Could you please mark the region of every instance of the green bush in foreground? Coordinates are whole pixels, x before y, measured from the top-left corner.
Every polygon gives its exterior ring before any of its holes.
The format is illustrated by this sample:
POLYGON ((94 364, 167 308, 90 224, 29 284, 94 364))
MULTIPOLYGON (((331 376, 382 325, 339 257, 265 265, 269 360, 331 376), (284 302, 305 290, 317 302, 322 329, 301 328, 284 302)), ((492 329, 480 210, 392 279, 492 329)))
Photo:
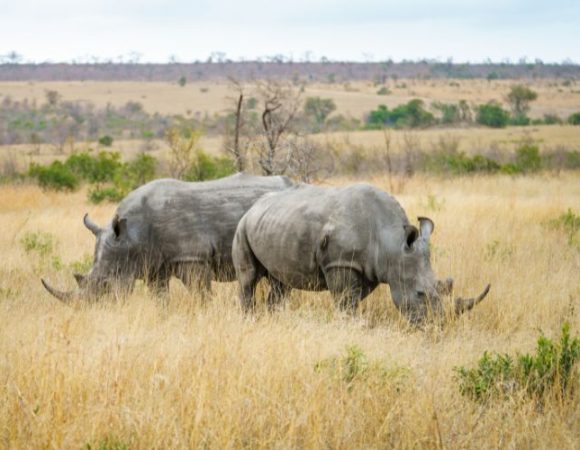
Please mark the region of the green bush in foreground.
POLYGON ((515 393, 523 393, 529 397, 541 400, 543 396, 549 393, 555 393, 559 395, 572 394, 577 375, 573 368, 580 355, 580 341, 578 337, 570 338, 570 325, 566 322, 563 326, 559 342, 554 342, 543 335, 538 339, 536 353, 532 355, 528 354, 518 355, 515 358, 506 354, 493 354, 485 352, 478 362, 477 367, 470 369, 463 367, 455 368, 461 394, 477 401, 486 401, 492 398, 506 398, 515 393))

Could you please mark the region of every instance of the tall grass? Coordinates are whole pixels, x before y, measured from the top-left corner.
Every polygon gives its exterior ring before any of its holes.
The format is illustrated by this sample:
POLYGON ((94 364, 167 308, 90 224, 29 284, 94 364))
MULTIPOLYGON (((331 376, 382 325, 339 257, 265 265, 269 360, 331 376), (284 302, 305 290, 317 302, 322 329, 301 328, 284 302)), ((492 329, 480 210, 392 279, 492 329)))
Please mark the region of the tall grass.
MULTIPOLYGON (((0 347, 0 447, 5 448, 408 448, 575 448, 580 440, 580 401, 577 394, 566 400, 548 398, 540 410, 533 401, 514 399, 483 407, 461 396, 453 367, 474 365, 485 351, 516 354, 533 350, 540 330, 548 337, 556 337, 564 320, 570 323, 572 334, 579 334, 580 256, 577 246, 570 245, 566 232, 548 225, 568 210, 580 212, 580 175, 575 171, 556 177, 542 175, 516 178, 502 175, 456 179, 415 177, 400 184, 398 197, 411 219, 424 214, 435 221, 431 264, 438 275, 455 277, 457 295, 475 295, 488 281, 493 285, 490 295, 470 313, 444 327, 412 328, 394 309, 386 286, 371 295, 354 318, 338 312, 327 293, 294 292, 281 312, 245 317, 239 309, 236 284, 214 284, 212 299, 205 305, 175 281, 167 306, 151 296, 141 284, 127 300, 106 299, 95 305, 64 306, 44 292, 35 272, 40 255, 24 250, 21 239, 28 233, 49 233, 62 264, 61 269, 47 264, 45 276, 62 288, 74 286, 69 267, 93 253, 94 238, 80 222, 86 210, 102 225, 112 217, 114 205, 87 205, 84 193, 67 194, 43 192, 32 186, 0 186, 0 347)), ((385 189, 388 179, 376 178, 370 181, 385 189)), ((340 185, 353 180, 333 179, 331 183, 340 185)))

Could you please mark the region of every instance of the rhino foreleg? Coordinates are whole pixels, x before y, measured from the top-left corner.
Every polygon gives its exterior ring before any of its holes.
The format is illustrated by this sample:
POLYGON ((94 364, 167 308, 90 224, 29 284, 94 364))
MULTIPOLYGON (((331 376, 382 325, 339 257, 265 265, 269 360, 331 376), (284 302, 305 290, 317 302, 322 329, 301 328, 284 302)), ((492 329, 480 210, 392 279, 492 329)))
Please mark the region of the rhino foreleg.
POLYGON ((377 283, 371 283, 367 282, 361 273, 354 269, 346 267, 339 267, 330 269, 325 272, 325 277, 327 286, 335 301, 341 309, 354 313, 358 307, 359 303, 376 288, 377 283))
POLYGON ((180 263, 176 269, 175 274, 182 282, 190 292, 198 292, 201 296, 204 302, 209 298, 211 291, 212 270, 209 263, 195 262, 190 262, 186 263, 180 263))
POLYGON ((168 296, 169 292, 169 283, 171 274, 168 268, 163 264, 157 271, 148 273, 145 279, 147 285, 149 289, 153 294, 153 295, 163 297, 168 296))

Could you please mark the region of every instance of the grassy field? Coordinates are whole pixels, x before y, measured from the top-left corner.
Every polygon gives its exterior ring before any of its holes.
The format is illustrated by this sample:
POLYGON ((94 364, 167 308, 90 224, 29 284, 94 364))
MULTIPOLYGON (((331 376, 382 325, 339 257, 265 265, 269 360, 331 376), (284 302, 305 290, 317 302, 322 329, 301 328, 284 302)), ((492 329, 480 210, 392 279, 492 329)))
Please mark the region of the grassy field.
MULTIPOLYGON (((491 281, 491 294, 477 309, 444 327, 411 328, 395 309, 385 286, 366 299, 356 318, 337 312, 328 295, 294 292, 282 312, 246 317, 239 310, 235 284, 214 284, 212 299, 206 306, 172 282, 170 303, 164 307, 141 286, 126 300, 105 299, 96 305, 64 306, 45 292, 38 279, 43 275, 62 288, 73 287, 73 269, 91 259, 95 239, 81 224, 85 210, 101 225, 112 218, 114 205, 87 205, 85 192, 66 194, 44 192, 33 186, 0 185, 0 399, 0 448, 253 448, 474 448, 577 448, 580 437, 580 398, 549 398, 541 409, 534 401, 512 397, 483 406, 461 396, 452 369, 459 365, 472 366, 485 350, 514 353, 532 351, 540 332, 556 337, 564 320, 571 323, 573 334, 580 334, 580 252, 577 239, 547 225, 569 209, 580 212, 580 172, 568 172, 559 176, 439 178, 416 177, 399 182, 398 198, 411 218, 424 214, 435 221, 431 262, 438 276, 455 276, 457 295, 474 295, 491 281), (344 373, 320 362, 345 355, 349 346, 357 346, 370 362, 366 374, 347 382, 344 373), (30 245, 32 233, 49 233, 36 244, 30 245)), ((386 178, 366 180, 386 189, 386 178)), ((345 184, 353 180, 332 179, 329 184, 345 184)))
MULTIPOLYGON (((193 115, 198 116, 208 114, 223 113, 227 108, 232 109, 232 101, 227 97, 237 97, 226 82, 191 82, 182 87, 176 83, 148 82, 97 82, 93 81, 49 82, 0 82, 0 98, 9 96, 14 100, 29 100, 44 103, 47 90, 57 91, 65 101, 87 101, 104 108, 108 103, 119 107, 130 101, 140 102, 149 113, 193 115)), ((413 98, 421 98, 427 102, 438 101, 455 103, 462 99, 478 104, 494 100, 505 103, 505 97, 515 82, 511 80, 400 80, 389 80, 385 85, 392 92, 388 95, 377 95, 380 87, 371 82, 354 82, 342 84, 306 84, 303 98, 315 96, 334 99, 338 113, 360 119, 381 104, 391 107, 407 102, 413 98)), ((580 103, 580 86, 574 83, 563 86, 563 80, 536 80, 528 84, 538 93, 538 99, 531 103, 530 118, 540 118, 547 113, 557 114, 565 118, 573 112, 577 111, 580 103)))

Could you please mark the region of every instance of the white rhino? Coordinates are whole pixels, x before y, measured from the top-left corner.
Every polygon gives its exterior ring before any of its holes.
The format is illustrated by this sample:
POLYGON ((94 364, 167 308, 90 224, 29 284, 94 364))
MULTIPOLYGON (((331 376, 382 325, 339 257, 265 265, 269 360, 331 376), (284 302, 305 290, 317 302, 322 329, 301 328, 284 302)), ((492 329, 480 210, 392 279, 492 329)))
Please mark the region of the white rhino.
MULTIPOLYGON (((396 307, 413 322, 425 319, 429 312, 443 314, 442 295, 451 291, 453 280, 438 281, 431 269, 429 247, 429 240, 434 228, 433 222, 425 217, 419 217, 419 230, 411 224, 399 203, 387 193, 367 184, 356 184, 345 187, 334 188, 300 185, 281 192, 264 195, 242 218, 235 233, 232 256, 241 291, 242 307, 249 312, 255 307, 255 286, 262 277, 268 277, 271 287, 266 303, 273 308, 291 288, 307 290, 329 290, 342 308, 355 310, 359 303, 381 283, 388 283, 396 307)), ((470 299, 455 299, 454 309, 457 314, 471 309, 484 298, 489 290, 489 284, 480 296, 470 299)))
POLYGON ((162 179, 150 182, 129 193, 120 203, 110 224, 102 228, 93 223, 86 214, 83 223, 97 238, 92 269, 87 275, 74 274, 80 289, 64 292, 53 288, 45 280, 41 281, 48 291, 60 300, 67 301, 77 297, 95 298, 109 291, 130 291, 137 279, 144 279, 150 288, 161 293, 167 291, 171 276, 176 276, 188 287, 196 286, 203 291, 209 290, 212 278, 218 281, 232 281, 236 279, 231 257, 232 240, 239 220, 258 198, 266 193, 285 189, 292 185, 288 178, 279 176, 267 177, 253 176, 239 173, 222 179, 203 182, 187 182, 170 179, 162 179))

